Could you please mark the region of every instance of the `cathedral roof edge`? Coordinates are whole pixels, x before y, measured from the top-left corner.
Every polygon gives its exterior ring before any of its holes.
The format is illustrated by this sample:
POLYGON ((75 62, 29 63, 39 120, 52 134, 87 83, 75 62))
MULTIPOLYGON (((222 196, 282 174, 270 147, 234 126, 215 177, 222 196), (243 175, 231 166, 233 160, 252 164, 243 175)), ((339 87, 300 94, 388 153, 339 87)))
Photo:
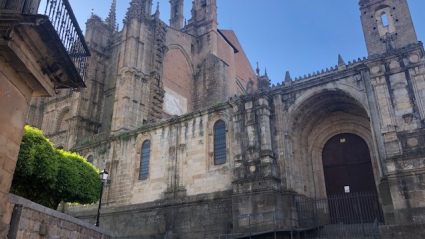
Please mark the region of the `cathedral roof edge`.
POLYGON ((217 29, 218 32, 224 39, 234 50, 234 52, 235 54, 239 52, 239 48, 238 50, 234 45, 226 36, 223 32, 224 31, 232 31, 234 35, 234 32, 231 30, 223 30, 217 29))

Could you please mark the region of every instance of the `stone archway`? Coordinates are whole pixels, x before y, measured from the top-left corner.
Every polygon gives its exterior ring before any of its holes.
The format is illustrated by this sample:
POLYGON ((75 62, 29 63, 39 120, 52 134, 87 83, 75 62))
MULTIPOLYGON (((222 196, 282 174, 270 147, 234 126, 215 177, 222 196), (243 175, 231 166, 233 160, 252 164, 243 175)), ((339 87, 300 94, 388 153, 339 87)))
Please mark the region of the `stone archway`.
POLYGON ((316 197, 323 197, 327 196, 326 191, 325 180, 323 170, 323 165, 322 152, 325 145, 331 138, 337 135, 347 133, 355 134, 361 137, 366 143, 369 149, 374 175, 375 183, 378 184, 381 174, 380 165, 378 160, 376 147, 374 143, 368 123, 365 118, 359 117, 347 117, 347 115, 341 114, 335 114, 328 119, 333 123, 323 122, 316 126, 320 130, 315 130, 309 137, 309 141, 310 143, 308 151, 308 156, 311 161, 311 169, 313 184, 313 190, 312 194, 316 197))
POLYGON ((193 110, 192 94, 193 90, 193 71, 190 59, 184 49, 176 45, 172 45, 165 55, 164 59, 163 85, 165 91, 164 106, 164 113, 169 116, 176 115, 181 115, 193 110))
POLYGON ((347 93, 338 89, 317 92, 304 100, 294 107, 289 121, 290 125, 289 132, 291 136, 288 148, 290 148, 292 155, 286 156, 290 159, 286 170, 288 181, 288 187, 294 189, 295 191, 308 197, 327 197, 326 190, 322 159, 322 151, 327 141, 336 135, 346 133, 356 134, 362 138, 366 143, 370 151, 370 157, 372 162, 374 182, 379 182, 381 170, 377 154, 376 146, 372 134, 368 111, 362 99, 358 99, 347 93))

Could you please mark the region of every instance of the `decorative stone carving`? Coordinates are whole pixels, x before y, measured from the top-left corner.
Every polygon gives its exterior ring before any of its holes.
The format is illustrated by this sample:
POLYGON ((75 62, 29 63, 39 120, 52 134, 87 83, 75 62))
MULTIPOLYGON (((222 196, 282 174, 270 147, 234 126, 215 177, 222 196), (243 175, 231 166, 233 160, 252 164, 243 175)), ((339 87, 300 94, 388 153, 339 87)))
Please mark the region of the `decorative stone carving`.
POLYGON ((252 173, 254 173, 256 170, 256 166, 253 165, 249 167, 249 171, 252 173))
POLYGON ((412 123, 414 117, 413 114, 409 114, 411 113, 407 114, 406 114, 402 116, 403 118, 405 123, 410 124, 412 123))
POLYGON ((357 82, 362 80, 363 79, 362 75, 358 74, 360 75, 356 75, 354 78, 355 81, 357 82))
POLYGON ((400 63, 398 61, 394 60, 390 62, 389 66, 391 70, 393 70, 399 68, 400 68, 400 63))
POLYGON ((379 66, 375 66, 370 69, 370 70, 372 74, 376 74, 380 72, 380 67, 379 66))
POLYGON ((420 57, 416 54, 411 54, 409 57, 410 64, 411 63, 417 63, 420 59, 420 57))
POLYGON ((417 145, 418 147, 419 142, 417 138, 409 138, 407 141, 408 146, 412 148, 416 147, 417 145))

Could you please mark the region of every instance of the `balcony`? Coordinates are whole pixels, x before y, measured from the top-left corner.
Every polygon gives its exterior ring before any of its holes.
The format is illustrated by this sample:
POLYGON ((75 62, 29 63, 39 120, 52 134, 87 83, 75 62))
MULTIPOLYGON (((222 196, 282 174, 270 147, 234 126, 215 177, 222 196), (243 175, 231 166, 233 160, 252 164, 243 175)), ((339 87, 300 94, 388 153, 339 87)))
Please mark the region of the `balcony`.
POLYGON ((56 89, 67 88, 80 88, 85 87, 84 80, 90 54, 83 35, 72 10, 68 0, 0 0, 0 33, 2 37, 0 39, 0 57, 3 57, 8 63, 33 90, 33 96, 49 96, 53 95, 56 89))

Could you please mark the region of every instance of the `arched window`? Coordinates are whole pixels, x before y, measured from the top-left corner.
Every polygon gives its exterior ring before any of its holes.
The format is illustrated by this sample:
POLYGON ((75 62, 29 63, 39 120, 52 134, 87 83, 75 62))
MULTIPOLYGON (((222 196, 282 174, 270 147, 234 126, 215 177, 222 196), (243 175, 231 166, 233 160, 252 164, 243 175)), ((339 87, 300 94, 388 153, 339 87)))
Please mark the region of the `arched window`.
POLYGON ((93 164, 94 160, 94 159, 93 155, 89 155, 87 158, 87 162, 90 162, 88 163, 93 164))
POLYGON ((150 151, 150 142, 151 141, 147 140, 142 144, 141 155, 140 163, 139 178, 140 180, 145 179, 147 179, 149 173, 149 169, 150 151))
POLYGON ((221 120, 218 120, 214 125, 214 163, 215 165, 222 164, 226 163, 226 127, 225 122, 221 120))
POLYGON ((389 24, 388 17, 386 13, 384 12, 381 16, 382 23, 384 27, 387 27, 389 24))

